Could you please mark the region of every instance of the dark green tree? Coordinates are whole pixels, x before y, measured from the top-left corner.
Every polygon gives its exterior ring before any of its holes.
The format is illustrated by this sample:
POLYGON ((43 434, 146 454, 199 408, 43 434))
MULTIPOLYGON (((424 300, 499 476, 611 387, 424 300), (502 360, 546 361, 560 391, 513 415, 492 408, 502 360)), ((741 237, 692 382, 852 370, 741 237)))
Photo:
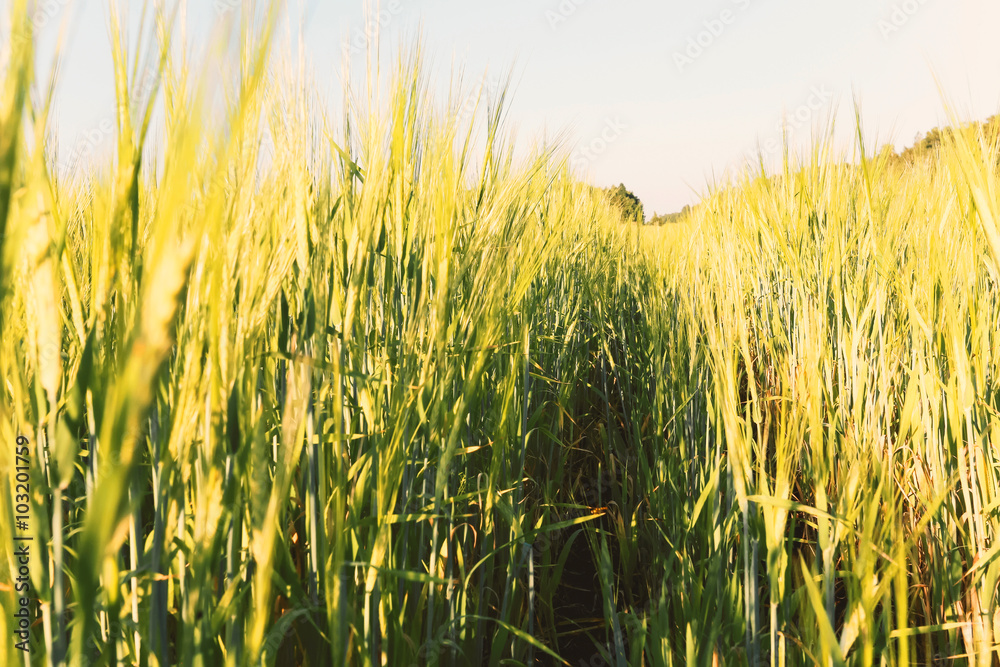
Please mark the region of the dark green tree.
POLYGON ((636 222, 641 224, 645 222, 645 218, 643 206, 638 197, 624 187, 624 183, 618 186, 604 190, 605 195, 609 198, 610 203, 616 207, 621 211, 622 217, 626 222, 636 222))

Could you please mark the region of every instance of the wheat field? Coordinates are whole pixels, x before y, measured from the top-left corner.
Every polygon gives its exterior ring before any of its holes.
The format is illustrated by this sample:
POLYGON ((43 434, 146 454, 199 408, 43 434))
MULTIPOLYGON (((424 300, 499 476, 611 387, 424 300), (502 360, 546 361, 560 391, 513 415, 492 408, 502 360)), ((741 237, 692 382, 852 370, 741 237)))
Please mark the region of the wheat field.
POLYGON ((958 122, 935 153, 908 164, 865 153, 862 131, 853 155, 839 155, 827 140, 772 174, 759 169, 709 192, 682 222, 655 229, 625 223, 604 198, 570 171, 558 145, 517 154, 505 124, 505 94, 477 97, 475 108, 433 95, 419 47, 387 65, 369 64, 366 86, 349 89, 345 109, 325 109, 311 94, 308 79, 273 48, 275 17, 238 27, 235 73, 220 110, 201 71, 171 50, 171 17, 157 12, 152 40, 130 51, 120 26, 113 32, 117 110, 112 158, 69 174, 58 173, 49 155, 51 94, 38 94, 27 1, 14 0, 0 75, 0 490, 0 664, 111 665, 614 665, 1000 665, 1000 137, 958 122), (28 647, 19 643, 18 537, 30 534, 28 647), (156 84, 143 92, 137 75, 151 62, 156 84))

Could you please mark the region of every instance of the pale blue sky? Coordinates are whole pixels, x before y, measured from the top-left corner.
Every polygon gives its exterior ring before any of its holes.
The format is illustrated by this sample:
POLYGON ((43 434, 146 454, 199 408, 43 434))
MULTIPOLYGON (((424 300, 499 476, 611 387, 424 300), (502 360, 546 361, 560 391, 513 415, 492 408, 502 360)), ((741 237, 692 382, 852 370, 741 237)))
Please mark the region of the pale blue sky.
MULTIPOLYGON (((566 130, 573 165, 599 185, 625 184, 642 198, 648 213, 672 211, 696 200, 707 184, 741 168, 758 144, 775 159, 783 114, 793 117, 792 145, 806 146, 813 130, 836 112, 844 147, 853 131, 852 97, 861 101, 866 132, 873 141, 910 145, 916 134, 946 120, 934 74, 965 118, 983 118, 1000 111, 1000 2, 993 0, 715 0, 694 3, 675 0, 382 0, 382 43, 392 46, 422 31, 432 77, 443 85, 457 64, 473 79, 515 65, 516 87, 509 118, 525 143, 566 130)), ((113 96, 107 29, 107 0, 39 0, 36 24, 41 26, 43 62, 65 17, 72 16, 73 36, 58 97, 56 125, 63 146, 107 123, 113 96)), ((295 26, 304 11, 307 51, 319 82, 333 98, 339 90, 345 41, 364 34, 364 1, 290 0, 287 13, 295 26)), ((227 5, 240 5, 239 0, 189 0, 188 25, 195 41, 227 5)), ((5 18, 11 0, 0 0, 5 18)), ((129 2, 136 16, 142 2, 129 2)))

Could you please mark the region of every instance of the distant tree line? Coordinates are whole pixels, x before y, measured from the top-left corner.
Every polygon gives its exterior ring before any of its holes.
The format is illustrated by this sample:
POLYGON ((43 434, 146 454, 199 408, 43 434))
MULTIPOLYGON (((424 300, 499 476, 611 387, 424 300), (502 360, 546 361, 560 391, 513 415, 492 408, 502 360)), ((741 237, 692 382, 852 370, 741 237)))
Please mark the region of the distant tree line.
POLYGON ((647 221, 645 217, 644 207, 640 199, 622 184, 615 187, 597 189, 613 206, 619 210, 623 221, 651 225, 661 225, 679 222, 689 215, 692 207, 686 206, 680 211, 668 214, 658 214, 654 212, 651 218, 647 221))
MULTIPOLYGON (((913 145, 905 149, 897 155, 890 145, 883 147, 883 152, 891 153, 895 161, 911 164, 926 157, 936 153, 944 139, 952 132, 952 128, 935 128, 922 135, 918 134, 913 145)), ((982 131, 989 141, 996 141, 1000 136, 1000 115, 995 115, 984 121, 971 123, 963 127, 970 127, 978 131, 982 131)))
MULTIPOLYGON (((654 213, 650 219, 646 222, 643 204, 637 196, 626 188, 623 183, 615 187, 595 189, 605 196, 612 205, 619 209, 623 221, 657 226, 682 222, 691 214, 691 206, 684 206, 682 210, 667 214, 654 213)), ((913 145, 897 154, 893 146, 887 143, 880 151, 893 162, 904 164, 912 164, 924 158, 935 154, 944 140, 952 130, 951 128, 933 128, 925 134, 918 134, 913 145)), ((1000 115, 995 115, 984 121, 972 123, 966 126, 977 130, 982 130, 988 141, 993 142, 1000 140, 1000 115)))
POLYGON ((690 214, 691 206, 685 205, 681 211, 667 214, 660 214, 654 213, 648 224, 658 226, 667 224, 680 222, 690 214))

